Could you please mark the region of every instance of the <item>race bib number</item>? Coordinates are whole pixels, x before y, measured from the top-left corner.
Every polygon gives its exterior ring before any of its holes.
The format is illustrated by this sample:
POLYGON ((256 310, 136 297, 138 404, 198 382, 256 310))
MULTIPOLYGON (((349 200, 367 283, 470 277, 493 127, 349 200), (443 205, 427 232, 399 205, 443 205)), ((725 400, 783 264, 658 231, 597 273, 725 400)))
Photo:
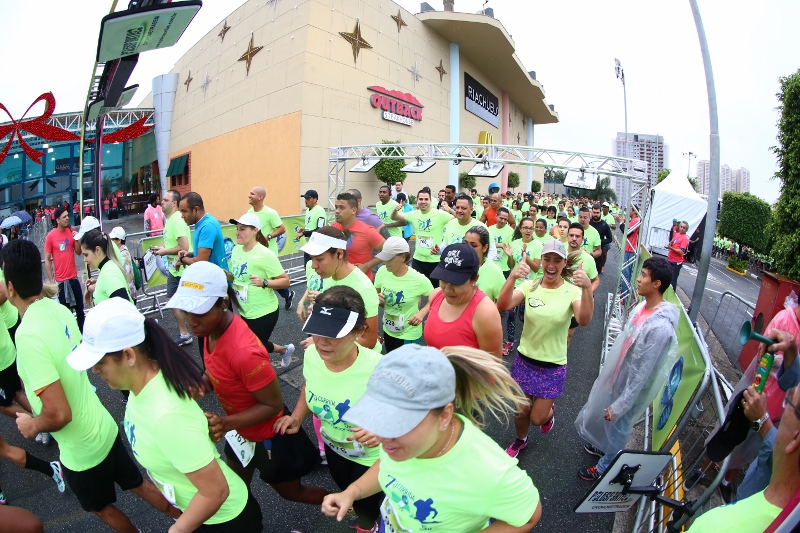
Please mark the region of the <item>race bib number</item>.
POLYGON ((231 430, 225 434, 225 438, 240 461, 243 467, 246 467, 253 458, 256 444, 245 439, 235 430, 231 430))
POLYGON ((243 285, 234 283, 233 288, 236 295, 238 301, 242 303, 247 303, 247 298, 249 285, 243 285))
POLYGON ((363 445, 357 441, 337 440, 329 436, 323 427, 320 433, 326 445, 327 445, 340 456, 347 459, 359 459, 367 457, 366 451, 363 445))
POLYGON ((417 245, 419 248, 432 249, 432 237, 428 235, 419 235, 417 245))
POLYGON ((176 505, 176 498, 175 491, 174 487, 170 484, 164 483, 159 480, 148 470, 148 475, 155 485, 165 498, 168 502, 174 506, 176 505))
POLYGON ((382 527, 381 531, 387 533, 413 533, 413 532, 403 527, 399 524, 399 520, 393 507, 390 502, 388 497, 386 497, 381 505, 380 509, 382 520, 382 527))
POLYGON ((384 312, 384 327, 385 331, 390 332, 399 333, 404 330, 404 326, 405 316, 402 314, 397 315, 384 312))

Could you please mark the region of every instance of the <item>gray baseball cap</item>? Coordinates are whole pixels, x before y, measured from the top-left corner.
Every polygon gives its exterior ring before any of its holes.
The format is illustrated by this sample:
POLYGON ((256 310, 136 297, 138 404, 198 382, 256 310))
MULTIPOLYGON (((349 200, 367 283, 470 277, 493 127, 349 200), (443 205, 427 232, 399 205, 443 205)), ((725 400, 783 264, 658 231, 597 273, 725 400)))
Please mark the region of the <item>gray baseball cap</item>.
POLYGON ((342 417, 345 421, 383 438, 396 438, 407 434, 417 426, 432 409, 441 408, 454 400, 456 384, 455 370, 445 355, 437 349, 413 344, 409 344, 392 351, 383 357, 372 372, 365 393, 342 417))

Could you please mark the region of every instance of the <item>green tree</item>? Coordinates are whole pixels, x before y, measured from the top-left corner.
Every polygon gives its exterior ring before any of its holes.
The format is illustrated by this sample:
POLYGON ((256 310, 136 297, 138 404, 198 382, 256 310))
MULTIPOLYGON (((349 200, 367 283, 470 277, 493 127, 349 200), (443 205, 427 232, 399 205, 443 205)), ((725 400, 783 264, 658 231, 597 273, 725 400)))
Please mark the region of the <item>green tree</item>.
POLYGON ((532 180, 531 186, 531 190, 530 192, 536 193, 541 191, 542 185, 541 181, 536 180, 532 180))
POLYGON ((610 177, 601 177, 598 181, 595 190, 582 190, 585 196, 591 200, 594 200, 600 202, 606 201, 611 202, 616 202, 617 198, 615 192, 610 186, 610 177))
POLYGON ((476 184, 476 179, 474 176, 470 176, 467 172, 461 172, 459 175, 459 185, 461 189, 470 189, 475 188, 476 184))
POLYGON ((800 163, 800 98, 800 70, 790 75, 779 79, 780 89, 776 96, 780 103, 779 108, 781 115, 778 124, 778 145, 771 148, 777 159, 778 169, 774 177, 781 181, 781 194, 775 206, 772 221, 768 229, 772 244, 770 255, 774 258, 776 271, 794 279, 800 279, 800 264, 797 260, 800 255, 800 163))
MULTIPOLYGON (((401 159, 382 159, 374 168, 376 176, 379 180, 391 186, 398 181, 404 182, 406 178, 406 173, 400 170, 405 166, 405 161, 401 159)), ((400 155, 400 153, 396 148, 388 147, 380 150, 380 155, 387 156, 400 155)), ((381 140, 383 144, 397 144, 402 141, 381 140)))
POLYGON ((768 253, 768 238, 765 229, 772 219, 771 207, 768 203, 761 199, 748 193, 742 193, 724 192, 719 222, 717 228, 719 234, 741 244, 752 248, 758 253, 768 253))
POLYGON ((513 171, 508 173, 508 178, 507 187, 511 189, 516 189, 520 184, 520 177, 518 173, 513 171))
POLYGON ((671 173, 671 169, 666 168, 660 169, 657 174, 657 177, 656 184, 662 183, 661 182, 671 173))

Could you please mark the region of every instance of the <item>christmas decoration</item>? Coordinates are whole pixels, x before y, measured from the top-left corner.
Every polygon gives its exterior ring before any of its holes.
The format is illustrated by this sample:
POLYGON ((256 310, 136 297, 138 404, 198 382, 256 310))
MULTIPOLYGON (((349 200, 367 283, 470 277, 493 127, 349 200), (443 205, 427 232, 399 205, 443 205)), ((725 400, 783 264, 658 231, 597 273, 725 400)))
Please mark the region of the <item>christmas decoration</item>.
POLYGON ((372 49, 372 46, 363 39, 360 29, 360 22, 357 18, 357 21, 353 33, 339 32, 340 35, 351 44, 353 52, 354 62, 357 64, 358 55, 361 49, 372 49))
POLYGON ((412 75, 413 82, 413 86, 416 87, 416 83, 421 80, 421 74, 416 62, 416 60, 412 68, 408 69, 407 69, 412 75))
POLYGON ((440 76, 440 83, 443 79, 443 76, 447 74, 447 71, 444 69, 443 64, 443 60, 440 59, 440 65, 434 69, 439 72, 440 76))
POLYGON ((401 11, 399 8, 397 16, 392 15, 391 18, 396 22, 398 29, 398 33, 400 33, 401 29, 403 26, 407 26, 407 24, 402 18, 401 11))
POLYGON ((226 34, 231 28, 231 27, 227 25, 227 20, 224 21, 223 27, 218 35, 221 39, 222 43, 224 40, 226 34))
POLYGON ((204 81, 201 85, 201 88, 203 92, 205 98, 208 86, 209 86, 212 80, 211 79, 208 74, 207 72, 204 81))
POLYGON ((190 83, 194 80, 193 79, 191 76, 191 71, 189 71, 189 74, 187 78, 184 83, 184 85, 186 86, 186 90, 188 93, 190 83))
POLYGON ((253 47, 253 36, 251 33, 251 38, 248 47, 247 51, 237 60, 246 62, 246 74, 249 75, 249 70, 251 65, 252 59, 264 46, 253 47))

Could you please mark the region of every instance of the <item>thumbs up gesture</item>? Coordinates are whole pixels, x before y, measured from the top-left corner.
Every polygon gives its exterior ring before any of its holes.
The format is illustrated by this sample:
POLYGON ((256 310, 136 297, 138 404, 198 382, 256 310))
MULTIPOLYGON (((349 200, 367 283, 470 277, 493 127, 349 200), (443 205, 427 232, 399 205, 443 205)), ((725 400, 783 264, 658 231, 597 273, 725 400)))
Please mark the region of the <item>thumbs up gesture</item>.
POLYGON ((581 261, 578 266, 577 270, 575 270, 573 274, 572 281, 574 285, 583 289, 591 287, 591 281, 588 277, 586 273, 583 269, 583 261, 581 261))
POLYGON ((530 266, 527 265, 525 261, 521 261, 511 272, 510 277, 517 279, 525 279, 529 276, 530 272, 530 266))

